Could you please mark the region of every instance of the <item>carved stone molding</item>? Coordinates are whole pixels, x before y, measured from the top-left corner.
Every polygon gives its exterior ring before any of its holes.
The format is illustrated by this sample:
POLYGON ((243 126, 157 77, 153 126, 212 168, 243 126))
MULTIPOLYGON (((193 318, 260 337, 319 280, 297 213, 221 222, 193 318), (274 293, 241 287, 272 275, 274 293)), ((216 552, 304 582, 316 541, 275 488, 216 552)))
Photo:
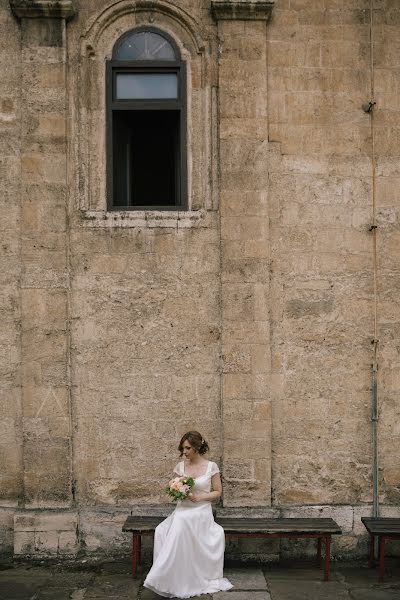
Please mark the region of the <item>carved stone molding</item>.
POLYGON ((73 4, 73 0, 10 0, 10 7, 15 16, 19 18, 51 18, 70 19, 75 13, 75 9, 73 4))
POLYGON ((215 21, 222 20, 261 20, 268 21, 271 15, 274 4, 274 0, 211 0, 211 12, 212 16, 215 21))

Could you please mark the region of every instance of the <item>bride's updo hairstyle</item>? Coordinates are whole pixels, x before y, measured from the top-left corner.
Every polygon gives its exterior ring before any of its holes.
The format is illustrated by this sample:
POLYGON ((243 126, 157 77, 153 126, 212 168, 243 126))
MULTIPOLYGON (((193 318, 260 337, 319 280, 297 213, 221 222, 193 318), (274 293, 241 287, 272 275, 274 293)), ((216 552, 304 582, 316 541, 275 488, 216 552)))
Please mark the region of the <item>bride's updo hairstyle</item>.
POLYGON ((183 435, 180 441, 178 448, 181 458, 183 455, 183 445, 185 441, 188 441, 192 448, 193 448, 201 455, 206 453, 209 449, 209 445, 199 432, 195 431, 189 431, 183 435))

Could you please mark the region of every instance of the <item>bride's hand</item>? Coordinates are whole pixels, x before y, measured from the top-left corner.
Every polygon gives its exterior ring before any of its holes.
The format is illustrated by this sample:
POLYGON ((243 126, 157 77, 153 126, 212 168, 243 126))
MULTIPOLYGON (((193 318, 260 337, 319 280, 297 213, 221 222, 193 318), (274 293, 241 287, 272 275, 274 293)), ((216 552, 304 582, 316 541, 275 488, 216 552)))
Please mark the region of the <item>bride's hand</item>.
POLYGON ((196 495, 191 492, 190 492, 187 497, 190 501, 195 502, 199 502, 200 500, 200 498, 196 495))

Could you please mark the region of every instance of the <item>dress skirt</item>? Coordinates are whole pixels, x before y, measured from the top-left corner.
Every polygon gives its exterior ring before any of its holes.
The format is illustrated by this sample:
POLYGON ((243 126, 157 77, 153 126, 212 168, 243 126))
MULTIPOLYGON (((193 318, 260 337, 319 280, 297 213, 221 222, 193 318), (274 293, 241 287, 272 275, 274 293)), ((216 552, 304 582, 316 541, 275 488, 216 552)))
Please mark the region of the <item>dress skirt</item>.
POLYGON ((223 563, 225 544, 224 530, 214 521, 211 503, 206 501, 196 503, 186 500, 179 503, 172 514, 168 517, 156 528, 154 542, 154 556, 153 565, 144 583, 145 587, 154 591, 161 596, 169 598, 189 598, 193 596, 227 590, 234 586, 223 576, 223 563))

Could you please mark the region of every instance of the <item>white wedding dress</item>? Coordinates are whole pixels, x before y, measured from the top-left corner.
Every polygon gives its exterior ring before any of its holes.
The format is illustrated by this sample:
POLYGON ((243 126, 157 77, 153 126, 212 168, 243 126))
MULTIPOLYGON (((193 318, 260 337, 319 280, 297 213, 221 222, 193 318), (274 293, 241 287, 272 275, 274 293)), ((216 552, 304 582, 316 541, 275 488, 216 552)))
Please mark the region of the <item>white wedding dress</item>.
MULTIPOLYGON (((175 511, 169 516, 155 530, 153 565, 143 585, 163 597, 172 598, 189 598, 193 596, 232 589, 232 585, 223 575, 223 564, 225 544, 224 530, 214 520, 210 501, 191 502, 190 500, 178 501, 175 511)), ((208 461, 206 473, 195 479, 194 492, 211 492, 211 477, 220 471, 214 462, 208 461)), ((184 461, 180 461, 173 471, 180 476, 184 475, 184 461)))

